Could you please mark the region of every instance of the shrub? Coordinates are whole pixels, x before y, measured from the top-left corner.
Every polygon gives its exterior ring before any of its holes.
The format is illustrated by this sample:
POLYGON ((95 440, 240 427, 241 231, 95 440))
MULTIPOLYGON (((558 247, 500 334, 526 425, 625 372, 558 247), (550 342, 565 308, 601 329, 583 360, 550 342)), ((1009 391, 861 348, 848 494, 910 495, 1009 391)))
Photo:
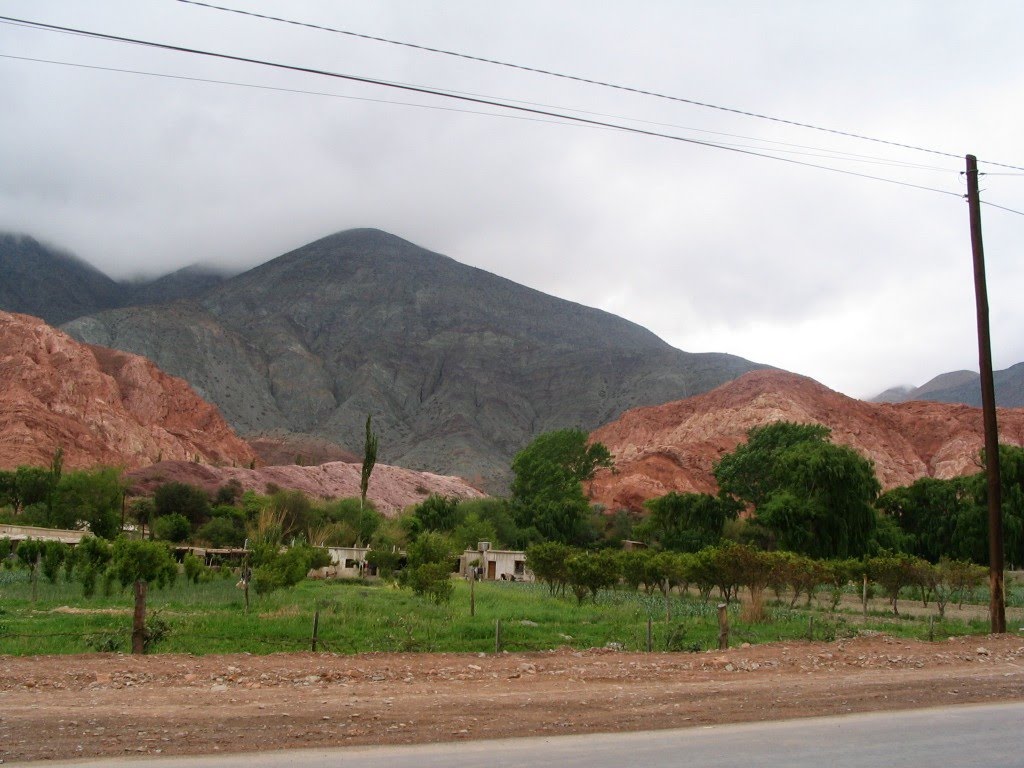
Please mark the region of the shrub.
POLYGON ((196 533, 196 538, 207 543, 211 546, 217 548, 223 548, 240 546, 244 543, 245 537, 244 531, 236 525, 232 518, 226 517, 215 517, 198 529, 196 533))
POLYGON ((188 519, 184 515, 173 513, 157 518, 152 525, 154 534, 157 539, 178 543, 185 541, 191 533, 191 525, 188 519))
POLYGON ((184 558, 183 565, 186 580, 194 584, 198 584, 199 578, 205 567, 202 561, 192 553, 188 553, 184 558))

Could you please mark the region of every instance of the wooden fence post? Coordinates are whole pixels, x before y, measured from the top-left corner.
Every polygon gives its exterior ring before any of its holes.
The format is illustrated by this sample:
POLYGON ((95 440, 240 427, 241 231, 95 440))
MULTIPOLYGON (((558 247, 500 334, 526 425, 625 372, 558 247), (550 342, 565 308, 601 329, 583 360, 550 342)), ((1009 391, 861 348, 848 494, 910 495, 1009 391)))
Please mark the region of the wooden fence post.
POLYGON ((37 595, 38 573, 40 568, 41 558, 41 553, 36 555, 37 556, 31 570, 31 600, 34 604, 37 600, 37 595))
POLYGON ((729 626, 727 612, 727 603, 721 603, 717 605, 718 611, 718 622, 719 626, 718 645, 718 650, 726 650, 729 646, 729 626))
POLYGON ((319 616, 319 609, 317 608, 314 613, 312 630, 311 651, 313 652, 317 652, 319 616))
POLYGON ((863 611, 864 620, 867 621, 868 605, 868 577, 866 572, 863 577, 862 595, 863 611))
POLYGON ((651 617, 648 617, 647 626, 647 634, 646 638, 647 644, 647 652, 653 652, 653 621, 651 617))
POLYGON ((147 582, 142 580, 137 580, 134 584, 134 595, 135 599, 132 634, 132 654, 143 654, 145 651, 145 615, 147 586, 147 582))
POLYGON ((495 654, 500 653, 502 649, 501 626, 501 621, 499 617, 495 623, 495 654))

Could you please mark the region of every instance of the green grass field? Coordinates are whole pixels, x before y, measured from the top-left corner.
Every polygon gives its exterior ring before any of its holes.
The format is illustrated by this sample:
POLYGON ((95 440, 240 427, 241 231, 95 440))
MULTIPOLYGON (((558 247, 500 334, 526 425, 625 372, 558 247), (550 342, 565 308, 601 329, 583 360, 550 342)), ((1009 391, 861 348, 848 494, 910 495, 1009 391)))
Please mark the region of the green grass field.
MULTIPOLYGON (((265 653, 310 650, 314 611, 319 610, 319 650, 343 653, 412 651, 429 652, 494 652, 496 621, 501 620, 503 650, 537 651, 561 647, 586 648, 610 645, 632 651, 646 650, 648 618, 652 619, 653 650, 700 651, 717 647, 716 599, 704 605, 697 596, 672 595, 669 604, 671 619, 667 621, 664 597, 622 590, 602 591, 597 602, 550 595, 545 586, 525 583, 481 582, 475 586, 476 614, 470 617, 470 585, 459 579, 450 604, 440 606, 387 584, 308 580, 292 589, 252 598, 250 612, 245 613, 243 593, 228 579, 192 585, 181 579, 171 588, 150 591, 149 614, 166 623, 168 634, 153 651, 201 654, 237 652, 265 653)), ((27 571, 0 571, 0 654, 24 655, 77 653, 128 649, 132 601, 129 591, 83 599, 79 584, 38 582, 35 603, 27 571)), ((927 616, 894 618, 872 610, 866 623, 860 613, 768 604, 766 622, 744 623, 739 605, 730 605, 731 645, 805 638, 828 640, 853 636, 865 629, 924 639, 929 635, 927 616)), ((985 620, 948 620, 931 626, 935 638, 988 632, 985 620)), ((882 609, 880 599, 872 607, 882 609)))

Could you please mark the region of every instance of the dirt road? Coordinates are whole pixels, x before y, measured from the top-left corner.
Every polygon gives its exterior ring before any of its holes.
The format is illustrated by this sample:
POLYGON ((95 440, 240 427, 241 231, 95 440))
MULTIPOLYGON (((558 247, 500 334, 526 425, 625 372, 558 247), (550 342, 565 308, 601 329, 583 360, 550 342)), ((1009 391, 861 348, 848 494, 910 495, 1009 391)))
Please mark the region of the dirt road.
POLYGON ((696 654, 640 654, 602 650, 493 655, 453 654, 376 654, 356 656, 313 654, 136 657, 113 655, 14 658, 0 656, 0 757, 7 761, 77 757, 263 750, 308 746, 426 742, 511 736, 651 729, 965 703, 1024 700, 1024 636, 965 637, 932 644, 881 637, 865 637, 834 643, 783 643, 696 654))

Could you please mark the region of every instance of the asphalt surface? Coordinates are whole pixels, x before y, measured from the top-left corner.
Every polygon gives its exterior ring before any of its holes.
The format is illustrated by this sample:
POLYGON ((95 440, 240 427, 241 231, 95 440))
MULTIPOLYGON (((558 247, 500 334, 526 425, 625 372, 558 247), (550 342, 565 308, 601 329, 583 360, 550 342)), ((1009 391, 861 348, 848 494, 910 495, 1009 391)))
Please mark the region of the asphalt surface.
MULTIPOLYGON (((943 766, 1001 768, 1024 768, 1024 702, 1007 704, 978 705, 659 731, 443 743, 413 746, 293 750, 226 755, 46 762, 48 766, 180 768, 345 768, 523 768, 527 766, 557 766, 567 768, 622 768, 627 765, 648 768, 689 765, 711 768, 730 766, 755 766, 759 768, 896 768, 903 766, 943 766)), ((36 763, 10 763, 6 765, 40 765, 36 763)))

